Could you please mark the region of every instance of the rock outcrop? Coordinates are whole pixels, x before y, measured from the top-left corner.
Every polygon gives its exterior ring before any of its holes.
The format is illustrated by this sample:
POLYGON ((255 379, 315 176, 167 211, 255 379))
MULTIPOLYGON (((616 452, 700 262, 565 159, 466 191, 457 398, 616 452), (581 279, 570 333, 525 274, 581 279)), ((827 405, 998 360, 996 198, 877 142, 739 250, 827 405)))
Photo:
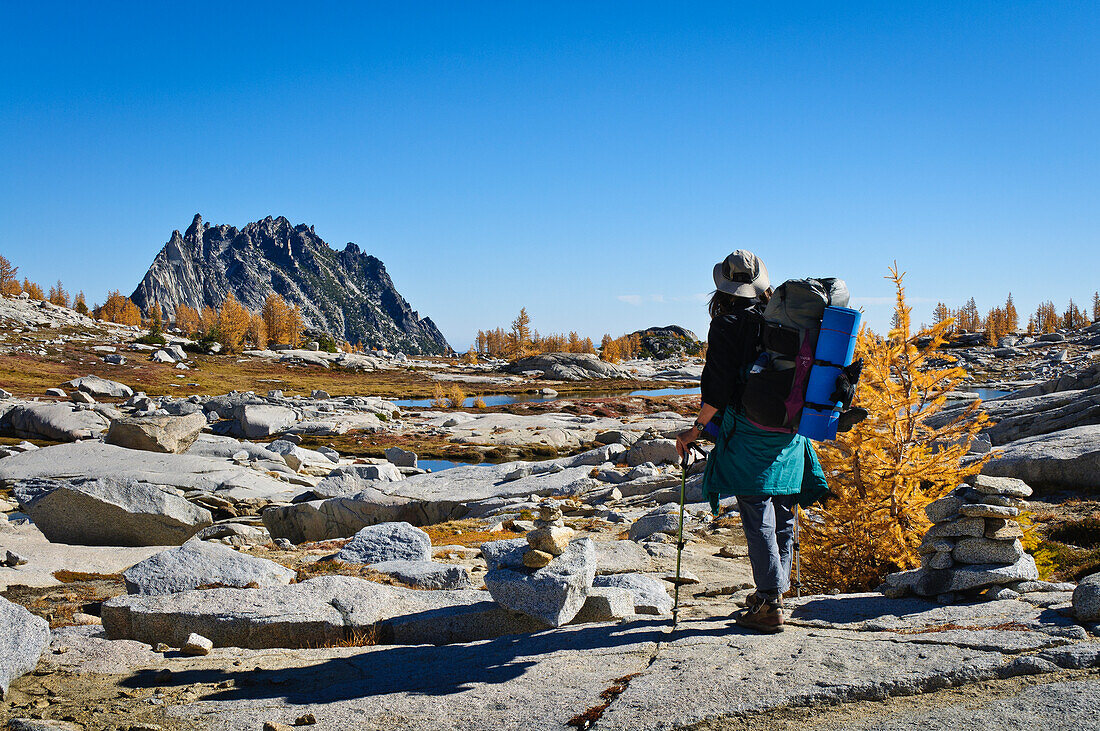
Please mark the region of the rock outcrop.
POLYGON ((163 487, 137 481, 105 477, 68 481, 37 479, 15 483, 14 494, 22 508, 50 542, 83 545, 143 546, 172 545, 181 544, 212 521, 210 513, 163 487))
POLYGON ((207 423, 206 418, 199 412, 180 416, 124 417, 112 420, 105 438, 107 443, 135 450, 165 453, 181 453, 187 450, 196 440, 207 423))
POLYGON ((49 625, 45 620, 33 615, 24 608, 0 597, 0 701, 6 696, 11 681, 33 670, 50 639, 49 625))
POLYGON ((370 564, 394 561, 410 561, 425 562, 431 560, 431 541, 427 533, 405 522, 390 522, 367 527, 360 530, 348 544, 333 557, 337 560, 351 563, 370 564))
POLYGON ((116 597, 103 604, 102 619, 107 636, 112 639, 133 639, 152 644, 163 642, 180 648, 192 633, 198 633, 218 647, 233 646, 253 649, 315 647, 340 643, 371 633, 379 644, 438 644, 474 641, 543 628, 535 621, 497 606, 483 590, 427 591, 387 586, 347 576, 325 576, 286 586, 239 589, 220 588, 165 595, 132 595, 116 597))
POLYGON ((546 379, 568 381, 576 381, 596 379, 632 379, 633 375, 617 365, 600 360, 596 355, 577 353, 548 353, 522 358, 504 368, 505 372, 522 375, 527 374, 535 374, 546 379))
POLYGON ((1097 483, 1096 475, 1100 473, 1100 425, 1086 425, 1011 442, 1000 452, 998 457, 984 466, 983 472, 988 475, 1019 478, 1036 487, 1058 489, 1093 489, 1097 483))
POLYGON ((443 335, 429 318, 421 318, 396 290, 382 262, 350 242, 341 252, 333 249, 305 224, 294 226, 283 216, 250 223, 240 230, 228 225, 209 226, 198 214, 183 235, 175 230, 130 298, 146 313, 158 302, 166 318, 173 317, 176 305, 184 304, 198 309, 219 306, 230 292, 249 310, 259 313, 269 293, 278 293, 291 305, 299 305, 306 327, 364 346, 421 354, 446 354, 450 349, 443 335))
POLYGON ((287 585, 295 578, 295 572, 271 561, 241 553, 222 545, 192 540, 179 547, 166 550, 136 564, 125 571, 123 575, 128 593, 150 595, 169 594, 213 586, 238 588, 287 585))
POLYGON ((21 437, 40 438, 68 442, 99 436, 109 426, 110 420, 101 413, 74 404, 59 402, 32 402, 16 406, 5 413, 0 422, 0 427, 21 437))
POLYGON ((662 359, 686 355, 698 355, 702 349, 702 344, 694 332, 677 325, 670 325, 663 327, 654 327, 634 332, 632 336, 637 337, 641 356, 658 359, 662 359))

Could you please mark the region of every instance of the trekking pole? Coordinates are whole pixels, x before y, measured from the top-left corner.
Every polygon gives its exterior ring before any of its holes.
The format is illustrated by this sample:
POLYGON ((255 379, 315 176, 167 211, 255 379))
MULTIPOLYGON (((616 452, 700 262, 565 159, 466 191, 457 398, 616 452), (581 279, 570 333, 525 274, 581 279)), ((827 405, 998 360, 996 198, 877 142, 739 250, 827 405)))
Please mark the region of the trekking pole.
POLYGON ((681 488, 679 498, 679 524, 677 542, 676 572, 674 586, 674 605, 672 615, 672 624, 674 630, 678 620, 679 599, 681 568, 681 557, 684 544, 683 532, 685 503, 687 470, 689 465, 689 459, 690 449, 685 449, 681 462, 682 474, 681 488))
POLYGON ((796 591, 796 598, 801 598, 800 548, 799 527, 799 517, 800 509, 796 504, 795 509, 794 541, 793 546, 795 565, 795 578, 794 587, 796 591))
POLYGON ((679 504, 679 523, 677 544, 677 551, 676 572, 674 586, 673 628, 678 624, 679 592, 681 581, 681 561, 682 551, 685 545, 683 533, 685 505, 686 499, 686 485, 687 471, 690 464, 689 457, 693 452, 706 457, 706 453, 694 444, 689 444, 683 455, 681 463, 682 477, 679 504))
POLYGON ((679 499, 679 524, 677 542, 677 552, 676 569, 674 585, 674 605, 672 615, 672 623, 674 630, 678 621, 679 598, 681 567, 681 557, 684 544, 683 532, 686 486, 686 480, 689 458, 689 451, 685 450, 681 463, 682 478, 679 499))

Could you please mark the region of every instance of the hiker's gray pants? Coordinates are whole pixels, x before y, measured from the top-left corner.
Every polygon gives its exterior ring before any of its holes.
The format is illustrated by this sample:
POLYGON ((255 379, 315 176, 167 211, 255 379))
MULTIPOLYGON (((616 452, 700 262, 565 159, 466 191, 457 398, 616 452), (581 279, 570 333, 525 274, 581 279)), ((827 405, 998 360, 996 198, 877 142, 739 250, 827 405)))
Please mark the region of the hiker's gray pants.
POLYGON ((755 496, 738 496, 738 505, 748 547, 748 554, 752 569, 757 592, 770 599, 776 599, 790 589, 790 581, 796 516, 795 512, 798 495, 773 496, 759 495, 755 496))

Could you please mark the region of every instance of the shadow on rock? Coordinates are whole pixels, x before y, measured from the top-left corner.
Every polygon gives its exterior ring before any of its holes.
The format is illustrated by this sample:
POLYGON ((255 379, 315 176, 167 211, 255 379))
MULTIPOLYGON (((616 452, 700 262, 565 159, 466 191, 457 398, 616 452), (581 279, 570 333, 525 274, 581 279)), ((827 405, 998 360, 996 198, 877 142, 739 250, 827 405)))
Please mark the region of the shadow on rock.
POLYGON ((280 698, 294 704, 326 703, 393 694, 444 696, 460 693, 480 685, 500 684, 519 677, 547 656, 559 651, 580 652, 605 650, 695 638, 744 634, 735 627, 692 627, 692 622, 683 622, 670 634, 668 620, 648 620, 619 625, 598 625, 545 632, 529 635, 511 635, 476 643, 434 646, 376 646, 354 656, 328 659, 305 667, 249 670, 201 669, 176 672, 147 670, 139 672, 122 684, 130 688, 152 688, 204 684, 224 687, 202 697, 204 701, 254 700, 280 698))

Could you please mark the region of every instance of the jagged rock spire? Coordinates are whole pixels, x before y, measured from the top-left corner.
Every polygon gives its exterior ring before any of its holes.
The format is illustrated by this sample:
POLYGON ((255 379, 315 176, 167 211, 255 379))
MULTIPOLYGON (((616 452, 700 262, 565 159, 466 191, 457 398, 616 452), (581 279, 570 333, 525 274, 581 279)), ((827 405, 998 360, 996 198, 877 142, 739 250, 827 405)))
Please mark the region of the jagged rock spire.
POLYGON ((146 314, 154 302, 159 302, 164 316, 171 318, 178 305, 218 307, 230 292, 251 311, 259 313, 269 293, 278 293, 289 303, 299 305, 308 328, 329 333, 339 340, 412 353, 441 354, 450 351, 447 342, 430 318, 420 318, 395 288, 381 261, 349 242, 342 251, 333 250, 306 224, 293 225, 282 216, 251 223, 240 230, 228 225, 209 225, 197 214, 182 236, 175 230, 132 295, 133 300, 146 314))

